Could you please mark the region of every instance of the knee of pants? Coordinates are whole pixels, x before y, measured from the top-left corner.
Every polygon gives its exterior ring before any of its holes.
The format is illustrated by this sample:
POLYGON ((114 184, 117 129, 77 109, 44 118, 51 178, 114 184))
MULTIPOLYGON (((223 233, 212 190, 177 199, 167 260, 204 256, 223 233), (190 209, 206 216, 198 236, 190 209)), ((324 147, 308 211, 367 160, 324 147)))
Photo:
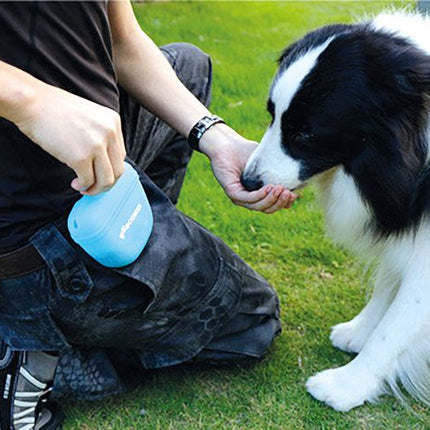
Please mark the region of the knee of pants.
POLYGON ((178 77, 187 88, 203 103, 208 106, 210 102, 212 77, 212 65, 210 57, 199 48, 189 43, 181 42, 177 43, 171 43, 160 48, 175 71, 178 77))

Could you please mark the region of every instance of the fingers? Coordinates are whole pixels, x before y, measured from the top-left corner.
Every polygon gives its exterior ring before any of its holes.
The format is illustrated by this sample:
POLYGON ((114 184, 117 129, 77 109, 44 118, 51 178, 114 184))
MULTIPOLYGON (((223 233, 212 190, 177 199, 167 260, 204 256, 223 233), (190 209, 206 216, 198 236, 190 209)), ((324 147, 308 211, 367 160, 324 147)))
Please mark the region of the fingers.
POLYGON ((126 151, 121 128, 120 123, 118 127, 117 137, 114 141, 108 148, 108 155, 112 168, 115 181, 119 179, 124 170, 124 162, 126 155, 126 151))
POLYGON ((278 210, 285 209, 289 209, 292 205, 295 200, 296 200, 297 196, 288 190, 284 190, 279 193, 278 198, 273 204, 273 205, 262 210, 263 212, 267 214, 271 214, 277 212, 278 210))
POLYGON ((261 188, 257 190, 249 192, 245 190, 238 180, 229 186, 225 186, 225 190, 227 194, 235 205, 250 207, 262 201, 274 187, 273 185, 269 185, 261 188))
POLYGON ((92 196, 110 189, 116 182, 124 171, 124 161, 126 154, 125 147, 120 126, 117 133, 113 135, 110 144, 105 145, 100 145, 100 150, 94 155, 93 159, 87 159, 80 171, 76 170, 78 177, 73 180, 71 186, 83 194, 92 196))
POLYGON ((279 185, 276 186, 268 185, 257 191, 260 191, 259 195, 264 196, 257 201, 255 194, 245 202, 237 203, 249 209, 263 212, 268 214, 272 214, 281 209, 290 208, 297 197, 295 194, 279 185))
POLYGON ((87 160, 83 159, 75 169, 76 175, 77 173, 77 178, 73 179, 71 186, 77 191, 83 193, 93 185, 95 181, 95 177, 93 167, 91 162, 90 164, 87 160))
POLYGON ((106 191, 113 186, 116 180, 113 171, 112 165, 109 158, 106 153, 102 154, 93 160, 93 167, 95 175, 95 183, 82 194, 89 195, 95 195, 100 193, 106 191))

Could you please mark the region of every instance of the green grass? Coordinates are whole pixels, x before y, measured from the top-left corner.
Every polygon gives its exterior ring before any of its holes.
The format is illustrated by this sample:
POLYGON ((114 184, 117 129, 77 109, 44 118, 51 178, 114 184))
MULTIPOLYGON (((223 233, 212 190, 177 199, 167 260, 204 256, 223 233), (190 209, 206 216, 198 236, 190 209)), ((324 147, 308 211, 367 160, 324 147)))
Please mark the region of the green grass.
MULTIPOLYGON (((423 406, 412 403, 412 410, 407 410, 390 397, 384 398, 378 405, 366 405, 345 414, 337 413, 323 406, 307 394, 304 385, 306 379, 318 370, 347 363, 352 357, 333 348, 328 339, 330 325, 353 317, 364 304, 368 285, 362 269, 348 253, 332 244, 324 235, 323 218, 311 188, 304 191, 301 198, 291 210, 269 216, 234 207, 225 196, 213 178, 207 161, 201 154, 193 158, 180 201, 180 208, 218 235, 252 266, 269 279, 279 293, 282 309, 283 333, 276 341, 266 359, 251 370, 231 369, 200 370, 187 368, 169 369, 151 373, 139 389, 118 398, 93 404, 83 403, 66 405, 67 421, 66 429, 178 429, 252 429, 421 429, 430 428, 421 420, 429 414, 423 406)), ((276 68, 275 60, 286 45, 312 28, 335 21, 348 22, 364 14, 377 12, 391 5, 402 6, 408 3, 368 2, 206 2, 154 3, 135 5, 136 12, 142 25, 159 45, 180 40, 196 44, 212 56, 214 65, 213 111, 223 117, 238 131, 256 140, 260 138, 269 120, 264 108, 269 84, 276 68)))

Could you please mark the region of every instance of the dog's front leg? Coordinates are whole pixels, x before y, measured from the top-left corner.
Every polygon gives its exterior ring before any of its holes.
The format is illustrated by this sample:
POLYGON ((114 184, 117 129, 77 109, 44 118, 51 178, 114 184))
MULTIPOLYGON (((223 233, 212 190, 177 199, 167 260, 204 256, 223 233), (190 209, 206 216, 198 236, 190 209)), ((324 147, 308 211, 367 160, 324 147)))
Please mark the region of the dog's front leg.
POLYGON ((339 411, 347 411, 368 401, 373 402, 382 394, 387 391, 385 381, 395 379, 397 361, 401 354, 412 347, 418 335, 430 327, 430 272, 427 261, 417 262, 410 265, 402 280, 398 293, 390 306, 357 357, 347 365, 340 368, 323 371, 310 378, 307 383, 307 389, 314 397, 339 411))
POLYGON ((330 338, 334 346, 347 352, 358 353, 361 351, 364 345, 392 302, 397 292, 399 280, 397 275, 392 273, 387 264, 383 263, 378 268, 375 278, 375 286, 370 300, 360 313, 351 320, 347 322, 338 324, 333 327, 330 338))

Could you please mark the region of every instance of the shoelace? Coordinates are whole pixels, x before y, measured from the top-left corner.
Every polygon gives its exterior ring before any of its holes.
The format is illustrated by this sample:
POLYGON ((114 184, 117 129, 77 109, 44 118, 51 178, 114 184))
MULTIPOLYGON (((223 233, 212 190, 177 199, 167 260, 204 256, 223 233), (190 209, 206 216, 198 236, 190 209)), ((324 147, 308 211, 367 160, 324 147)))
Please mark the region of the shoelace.
POLYGON ((40 390, 36 391, 17 391, 15 394, 16 399, 13 406, 23 409, 18 412, 14 413, 13 420, 15 430, 33 430, 35 426, 36 416, 36 409, 40 401, 45 401, 44 397, 52 391, 52 387, 50 387, 46 384, 33 377, 25 368, 21 367, 20 370, 20 376, 21 376, 34 386, 40 390))

